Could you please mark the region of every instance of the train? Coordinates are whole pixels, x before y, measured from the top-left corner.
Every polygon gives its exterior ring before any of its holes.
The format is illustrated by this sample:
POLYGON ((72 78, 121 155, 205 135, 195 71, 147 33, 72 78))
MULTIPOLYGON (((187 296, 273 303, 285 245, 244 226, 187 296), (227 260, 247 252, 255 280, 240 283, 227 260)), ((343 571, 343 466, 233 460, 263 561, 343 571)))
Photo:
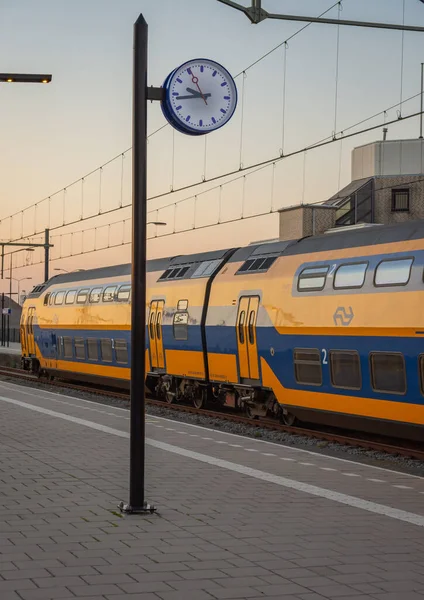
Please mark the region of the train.
MULTIPOLYGON (((424 220, 400 224, 350 227, 290 241, 272 241, 222 250, 148 260, 146 280, 146 383, 148 391, 167 402, 191 402, 198 408, 213 405, 244 411, 251 418, 273 415, 289 426, 306 421, 418 440, 423 440, 424 405, 424 220)), ((129 388, 131 361, 131 265, 127 264, 56 275, 33 289, 24 302, 21 320, 22 364, 25 369, 49 377, 67 378, 121 388, 129 388)))

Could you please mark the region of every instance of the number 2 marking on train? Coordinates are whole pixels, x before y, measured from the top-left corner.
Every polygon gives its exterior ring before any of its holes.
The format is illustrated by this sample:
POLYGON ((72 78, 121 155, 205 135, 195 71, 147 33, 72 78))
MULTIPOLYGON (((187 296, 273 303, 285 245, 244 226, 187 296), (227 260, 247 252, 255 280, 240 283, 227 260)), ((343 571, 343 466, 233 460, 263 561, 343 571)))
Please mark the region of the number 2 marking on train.
POLYGON ((328 364, 327 357, 327 351, 326 349, 322 349, 322 364, 326 365, 328 364))

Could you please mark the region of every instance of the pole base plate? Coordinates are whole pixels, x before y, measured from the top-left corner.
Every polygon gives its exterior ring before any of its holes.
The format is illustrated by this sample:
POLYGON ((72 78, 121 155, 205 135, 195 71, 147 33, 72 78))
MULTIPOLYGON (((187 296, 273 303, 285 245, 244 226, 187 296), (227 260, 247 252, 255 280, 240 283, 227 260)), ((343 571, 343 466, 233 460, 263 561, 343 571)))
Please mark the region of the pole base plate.
POLYGON ((141 506, 132 506, 121 501, 118 505, 119 510, 126 514, 154 514, 157 510, 155 506, 150 504, 146 502, 141 506))

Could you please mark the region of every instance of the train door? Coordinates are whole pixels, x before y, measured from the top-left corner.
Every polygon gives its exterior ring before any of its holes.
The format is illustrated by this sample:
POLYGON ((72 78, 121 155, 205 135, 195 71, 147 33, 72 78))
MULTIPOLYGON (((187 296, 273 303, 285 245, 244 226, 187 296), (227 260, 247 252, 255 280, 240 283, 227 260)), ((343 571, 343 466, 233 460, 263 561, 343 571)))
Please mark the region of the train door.
POLYGON ((28 353, 30 356, 35 354, 34 328, 33 328, 35 313, 35 307, 29 307, 28 312, 26 323, 26 333, 28 353))
POLYGON ((164 367, 163 333, 163 327, 162 322, 163 316, 164 300, 157 300, 151 302, 149 318, 149 339, 150 359, 151 369, 163 369, 164 367))
POLYGON ((244 296, 240 298, 236 326, 236 331, 238 348, 239 364, 239 379, 259 379, 259 362, 256 335, 256 328, 257 316, 259 305, 259 296, 244 296))
POLYGON ((26 338, 26 324, 27 312, 25 308, 22 311, 20 325, 20 335, 21 343, 22 355, 27 355, 28 353, 27 343, 26 338))

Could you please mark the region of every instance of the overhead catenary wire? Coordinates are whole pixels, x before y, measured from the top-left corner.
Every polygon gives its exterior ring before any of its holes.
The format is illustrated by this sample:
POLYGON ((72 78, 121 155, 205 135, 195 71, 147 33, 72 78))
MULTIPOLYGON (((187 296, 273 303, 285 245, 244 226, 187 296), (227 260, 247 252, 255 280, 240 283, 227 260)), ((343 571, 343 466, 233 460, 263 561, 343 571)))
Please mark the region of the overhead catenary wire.
MULTIPOLYGON (((107 161, 98 167, 90 171, 76 180, 68 184, 63 188, 38 201, 37 204, 41 204, 45 202, 51 203, 51 199, 61 193, 65 188, 69 188, 80 182, 82 179, 86 179, 101 169, 102 169, 109 165, 132 150, 132 145, 130 147, 107 161)), ((313 24, 309 23, 299 28, 285 40, 275 46, 249 65, 235 76, 236 79, 248 70, 252 68, 281 47, 281 46, 294 38, 313 24)), ((165 124, 152 131, 148 136, 148 140, 169 126, 166 122, 165 124)), ((320 14, 318 18, 322 17, 338 5, 339 1, 330 6, 327 10, 320 14)), ((0 219, 0 223, 19 214, 20 211, 17 212, 0 219)), ((21 210, 26 211, 34 207, 34 203, 21 210)), ((48 225, 50 225, 50 220, 51 206, 49 206, 49 216, 48 225)), ((12 230, 9 238, 12 239, 12 230)), ((34 231, 34 235, 38 233, 34 231)))
MULTIPOLYGON (((274 157, 243 168, 232 171, 225 174, 212 177, 205 182, 201 182, 185 186, 177 191, 184 191, 209 182, 218 181, 224 178, 236 175, 229 181, 195 194, 198 196, 209 192, 219 187, 219 185, 227 185, 245 177, 246 174, 251 175, 258 172, 274 163, 276 164, 285 159, 302 154, 302 153, 327 146, 334 143, 340 142, 342 138, 338 137, 327 137, 318 142, 312 144, 282 156, 279 155, 274 157)), ((346 134, 345 132, 350 130, 357 125, 348 126, 343 133, 343 139, 354 137, 380 128, 384 125, 389 125, 399 123, 418 116, 422 113, 420 112, 407 115, 401 119, 397 118, 388 122, 384 116, 384 122, 358 131, 346 134)), ((160 207, 160 210, 185 202, 194 197, 194 193, 189 196, 160 207)), ((149 200, 165 197, 175 194, 175 191, 162 194, 149 198, 149 200)), ((50 231, 55 231, 59 229, 64 229, 63 224, 50 228, 50 231)), ((115 208, 103 213, 104 215, 112 213, 122 209, 115 208)), ((69 227, 80 222, 78 219, 71 223, 67 223, 64 227, 69 227)), ((99 215, 92 215, 85 218, 84 221, 96 218, 99 215)), ((375 117, 375 115, 366 119, 362 119, 361 124, 375 117)), ((40 232, 25 236, 25 239, 32 237, 40 232)), ((383 114, 389 109, 377 113, 377 115, 383 114)), ((418 93, 407 100, 418 97, 418 93)), ((147 213, 150 214, 158 209, 154 209, 147 213)), ((124 205, 123 210, 131 205, 124 205)), ((24 239, 23 236, 15 241, 24 239)))
MULTIPOLYGON (((174 220, 174 226, 172 231, 164 234, 151 236, 146 239, 166 238, 172 235, 177 235, 191 231, 204 229, 237 222, 244 220, 263 217, 279 211, 271 205, 271 209, 250 215, 245 215, 243 209, 246 178, 251 175, 271 165, 267 164, 247 174, 240 175, 230 181, 195 195, 183 199, 178 202, 152 210, 148 214, 156 213, 170 206, 176 206, 190 200, 194 200, 194 216, 192 225, 184 229, 176 230, 174 220), (219 189, 219 198, 221 203, 222 186, 228 184, 232 183, 243 178, 242 205, 242 211, 240 216, 229 220, 222 221, 220 212, 216 221, 196 227, 196 207, 198 196, 208 193, 215 189, 219 189)), ((95 235, 95 241, 93 250, 81 252, 71 256, 79 256, 90 252, 103 250, 131 243, 122 241, 114 245, 110 245, 110 228, 115 225, 122 223, 124 224, 131 221, 130 217, 126 219, 88 229, 84 229, 52 236, 52 240, 59 238, 60 257, 52 257, 52 261, 61 258, 68 258, 72 255, 62 256, 62 239, 71 236, 79 234, 88 234, 93 231, 95 235), (97 233, 103 229, 108 229, 108 245, 98 248, 97 245, 97 233)), ((378 191, 411 185, 424 181, 424 177, 419 178, 415 178, 399 184, 379 187, 378 191)), ((274 172, 276 162, 284 159, 280 158, 271 163, 274 172)), ((307 205, 322 205, 323 201, 318 201, 307 205)), ((342 140, 331 140, 326 143, 336 143, 342 140)), ((357 132, 349 136, 358 135, 364 132, 357 132)), ((382 127, 380 124, 373 128, 382 127)), ((40 262, 35 264, 41 264, 42 260, 40 262)))

